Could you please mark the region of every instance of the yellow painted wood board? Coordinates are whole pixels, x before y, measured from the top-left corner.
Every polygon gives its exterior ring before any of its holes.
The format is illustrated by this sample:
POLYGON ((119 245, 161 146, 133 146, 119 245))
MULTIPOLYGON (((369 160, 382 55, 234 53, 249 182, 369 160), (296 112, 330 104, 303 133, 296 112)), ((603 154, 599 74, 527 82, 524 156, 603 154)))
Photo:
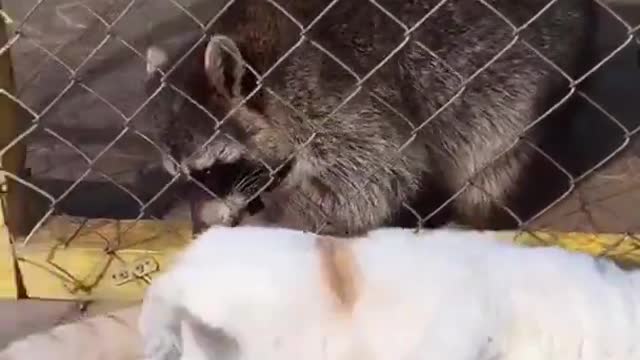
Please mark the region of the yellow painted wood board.
POLYGON ((24 238, 17 241, 15 250, 22 281, 29 297, 34 298, 77 300, 99 299, 106 300, 137 300, 142 297, 145 287, 155 274, 165 269, 174 255, 187 245, 191 238, 190 223, 155 221, 121 221, 101 219, 85 221, 62 216, 54 216, 26 244, 22 244, 24 238), (150 260, 158 267, 157 271, 142 277, 133 277, 131 281, 123 282, 119 275, 124 271, 133 272, 135 264, 141 260, 150 260))
MULTIPOLYGON (((5 152, 4 148, 19 134, 19 128, 15 110, 16 104, 10 99, 8 94, 13 94, 15 87, 10 51, 6 49, 0 56, 0 151, 4 152, 0 159, 0 171, 14 171, 21 166, 24 156, 24 146, 14 146, 5 152)), ((17 288, 10 234, 7 227, 12 219, 15 225, 20 216, 16 213, 11 219, 7 210, 14 207, 9 207, 8 200, 15 201, 15 196, 9 193, 9 187, 8 180, 4 174, 0 173, 0 298, 17 298, 17 288)), ((8 39, 5 23, 12 21, 2 12, 0 19, 0 44, 5 45, 8 39)), ((0 0, 0 11, 2 11, 2 4, 0 0)))
POLYGON ((15 267, 16 266, 13 254, 13 248, 11 242, 10 234, 6 225, 3 214, 5 207, 3 201, 0 201, 0 283, 0 298, 5 299, 16 299, 18 295, 15 267))

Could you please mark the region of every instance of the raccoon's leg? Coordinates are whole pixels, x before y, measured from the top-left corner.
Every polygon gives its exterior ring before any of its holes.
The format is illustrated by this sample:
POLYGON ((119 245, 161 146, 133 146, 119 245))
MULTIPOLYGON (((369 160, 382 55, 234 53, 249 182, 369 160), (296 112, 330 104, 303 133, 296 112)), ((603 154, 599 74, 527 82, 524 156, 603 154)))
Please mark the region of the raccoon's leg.
MULTIPOLYGON (((518 210, 514 208, 514 196, 522 176, 536 176, 532 174, 525 174, 532 160, 534 150, 523 145, 517 147, 493 162, 486 168, 471 178, 466 189, 452 201, 454 216, 456 222, 478 229, 491 229, 495 230, 506 229, 515 229, 518 225, 518 219, 512 213, 519 217, 518 210)), ((450 189, 455 193, 465 185, 460 183, 460 178, 466 178, 458 175, 456 180, 450 182, 458 188, 450 189)))
POLYGON ((451 206, 442 206, 452 197, 451 193, 438 183, 433 175, 425 174, 421 183, 420 190, 413 200, 402 206, 387 225, 391 227, 414 228, 419 226, 425 228, 437 228, 445 226, 452 220, 451 206))
POLYGON ((311 216, 306 217, 298 211, 316 205, 312 204, 301 205, 299 201, 293 200, 297 195, 289 190, 277 189, 273 191, 262 194, 261 199, 261 208, 257 211, 249 214, 243 218, 240 225, 248 226, 279 227, 300 230, 316 231, 316 228, 312 225, 322 220, 316 212, 310 211, 311 216))
MULTIPOLYGON (((266 202, 264 213, 268 223, 287 228, 313 232, 326 235, 339 236, 355 236, 360 235, 371 229, 386 225, 390 221, 375 206, 371 206, 366 202, 358 201, 354 195, 353 204, 347 204, 347 199, 341 198, 339 194, 328 193, 319 198, 307 192, 297 191, 282 201, 274 202, 271 208, 266 202)), ((415 227, 414 221, 409 227, 415 227)), ((386 199, 379 199, 381 204, 386 199)))
MULTIPOLYGON (((570 187, 569 178, 553 163, 543 155, 526 144, 521 144, 495 161, 483 171, 474 177, 465 191, 460 194, 453 202, 455 221, 478 229, 507 230, 516 229, 526 222, 532 219, 562 196, 570 187)), ((460 187, 451 190, 457 191, 460 187)))

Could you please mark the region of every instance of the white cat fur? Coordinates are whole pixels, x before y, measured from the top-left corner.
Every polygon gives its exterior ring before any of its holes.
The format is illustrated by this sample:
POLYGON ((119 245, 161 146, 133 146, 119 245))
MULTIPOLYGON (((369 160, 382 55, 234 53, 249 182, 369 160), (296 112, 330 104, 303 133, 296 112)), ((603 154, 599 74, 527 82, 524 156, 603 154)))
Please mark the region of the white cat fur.
POLYGON ((495 240, 493 234, 447 229, 416 233, 410 230, 380 229, 360 238, 340 239, 280 228, 243 227, 231 228, 214 227, 206 231, 180 256, 172 269, 153 281, 143 304, 139 324, 148 360, 205 360, 445 360, 640 360, 640 275, 636 272, 625 272, 609 262, 555 248, 523 248, 495 240), (227 338, 226 342, 202 332, 203 327, 227 338))

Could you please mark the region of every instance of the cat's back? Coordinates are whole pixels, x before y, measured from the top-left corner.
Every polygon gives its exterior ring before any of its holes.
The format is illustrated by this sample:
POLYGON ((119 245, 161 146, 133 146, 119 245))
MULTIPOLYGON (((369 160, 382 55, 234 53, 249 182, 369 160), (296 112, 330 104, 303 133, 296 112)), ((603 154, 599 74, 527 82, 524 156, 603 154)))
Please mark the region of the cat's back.
POLYGON ((314 251, 314 234, 282 228, 245 226, 237 227, 213 226, 196 237, 191 245, 181 254, 175 267, 190 267, 207 268, 213 271, 225 267, 243 267, 262 266, 277 267, 284 259, 287 266, 305 268, 290 262, 294 259, 304 262, 306 257, 311 256, 314 251))

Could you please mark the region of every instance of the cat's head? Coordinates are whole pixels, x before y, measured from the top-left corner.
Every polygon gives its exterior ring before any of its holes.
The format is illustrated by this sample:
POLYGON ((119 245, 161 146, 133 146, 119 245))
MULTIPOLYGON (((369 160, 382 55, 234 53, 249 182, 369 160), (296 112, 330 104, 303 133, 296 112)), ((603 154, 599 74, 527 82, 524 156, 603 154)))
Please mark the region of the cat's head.
POLYGON ((160 145, 164 153, 164 167, 172 174, 202 171, 218 163, 232 163, 244 158, 278 166, 293 150, 291 143, 273 125, 261 97, 262 93, 257 86, 258 78, 244 56, 237 43, 228 36, 216 35, 189 43, 173 53, 158 46, 152 46, 147 49, 148 78, 146 84, 146 93, 154 96, 149 108, 159 133, 160 145))

